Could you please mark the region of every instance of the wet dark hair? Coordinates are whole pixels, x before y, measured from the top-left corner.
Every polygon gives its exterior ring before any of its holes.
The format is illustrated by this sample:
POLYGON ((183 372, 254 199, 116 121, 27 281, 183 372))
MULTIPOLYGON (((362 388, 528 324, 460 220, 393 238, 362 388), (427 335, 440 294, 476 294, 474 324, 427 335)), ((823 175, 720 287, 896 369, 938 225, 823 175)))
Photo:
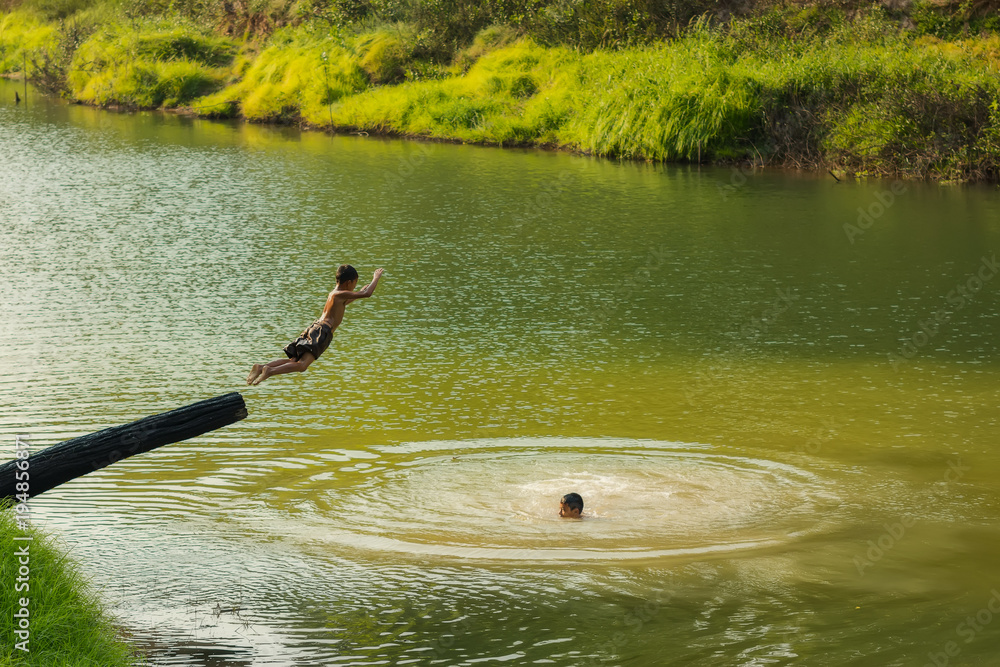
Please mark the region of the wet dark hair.
POLYGON ((348 264, 343 264, 338 267, 336 274, 336 279, 338 284, 345 283, 358 278, 358 273, 354 267, 348 264))
POLYGON ((570 493, 562 496, 561 502, 566 504, 571 510, 578 510, 582 513, 584 506, 584 502, 581 496, 576 493, 570 493))

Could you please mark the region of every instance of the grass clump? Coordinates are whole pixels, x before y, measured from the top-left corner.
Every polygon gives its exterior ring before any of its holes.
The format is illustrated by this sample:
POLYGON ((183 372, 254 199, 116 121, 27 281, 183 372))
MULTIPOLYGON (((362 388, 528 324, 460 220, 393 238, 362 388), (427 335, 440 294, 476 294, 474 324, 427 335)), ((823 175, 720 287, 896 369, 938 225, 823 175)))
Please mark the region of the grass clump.
POLYGON ((518 37, 517 33, 513 28, 503 25, 493 25, 483 29, 474 38, 470 46, 456 53, 452 62, 452 72, 460 74, 465 72, 483 56, 492 51, 506 46, 514 42, 518 37))
POLYGON ((401 33, 387 30, 380 30, 375 32, 364 34, 358 37, 355 43, 355 49, 360 61, 360 65, 373 84, 387 84, 400 82, 405 78, 406 66, 411 58, 411 46, 401 33))
POLYGON ((728 156, 744 152, 737 139, 746 135, 761 114, 753 80, 730 73, 731 59, 722 58, 706 34, 672 44, 583 55, 562 47, 541 47, 528 38, 488 51, 483 40, 482 53, 468 71, 443 81, 417 82, 390 89, 370 90, 345 100, 334 112, 335 123, 363 129, 500 144, 556 144, 598 154, 651 159, 692 159, 700 149, 705 153, 728 156))
POLYGON ((942 50, 898 32, 859 35, 849 30, 774 57, 757 54, 741 61, 742 66, 756 70, 763 97, 762 109, 765 121, 756 138, 763 151, 785 164, 801 160, 805 167, 833 165, 853 173, 980 180, 996 178, 1000 164, 1000 145, 985 146, 978 138, 991 127, 990 109, 997 104, 1000 81, 996 66, 984 66, 988 57, 961 50, 942 50), (968 150, 978 143, 983 148, 973 155, 968 150))
POLYGON ((224 65, 232 62, 236 51, 236 44, 229 39, 203 34, 189 27, 150 26, 136 32, 120 25, 114 25, 94 34, 78 48, 72 60, 66 80, 69 95, 78 100, 101 106, 118 105, 135 108, 175 107, 222 86, 226 72, 224 65))
POLYGON ((445 75, 443 68, 430 60, 416 58, 422 49, 420 37, 406 26, 390 26, 354 35, 321 30, 309 25, 278 30, 260 53, 250 60, 238 62, 232 73, 233 83, 219 92, 196 101, 193 105, 203 116, 239 116, 255 122, 306 122, 312 125, 330 127, 332 114, 342 100, 375 86, 384 86, 410 80, 433 80, 445 75))
POLYGON ((28 60, 37 59, 41 53, 54 52, 58 45, 59 37, 58 30, 55 24, 44 21, 34 14, 26 11, 14 11, 0 16, 0 73, 9 73, 22 72, 26 55, 28 60))
POLYGON ((114 625, 76 566, 44 535, 32 526, 23 531, 17 524, 9 502, 0 503, 0 549, 4 555, 0 562, 0 613, 8 621, 0 625, 0 664, 33 667, 54 667, 86 665, 105 667, 127 667, 138 663, 138 659, 128 645, 119 639, 114 625), (14 613, 21 608, 19 599, 23 597, 29 598, 29 653, 16 649, 15 644, 22 640, 15 634, 14 613), (24 544, 28 544, 28 591, 15 590, 21 564, 15 554, 24 544), (14 540, 24 535, 34 538, 29 542, 14 540))
POLYGON ((334 124, 370 130, 505 145, 555 141, 555 130, 567 119, 569 84, 580 56, 566 48, 543 48, 526 39, 504 48, 498 49, 482 57, 466 74, 439 80, 408 82, 398 86, 372 89, 344 100, 333 112, 334 124))
POLYGON ((695 159, 700 153, 704 156, 731 157, 744 154, 748 145, 740 143, 760 118, 760 102, 755 81, 716 48, 707 35, 693 35, 669 45, 612 52, 596 52, 585 59, 582 81, 584 90, 578 97, 577 111, 563 139, 595 154, 659 160, 695 159))
POLYGON ((268 121, 287 122, 308 118, 319 124, 324 116, 328 118, 329 106, 344 97, 365 89, 369 84, 369 77, 356 53, 345 42, 334 35, 321 35, 301 29, 286 28, 276 34, 269 45, 256 57, 239 65, 244 68, 239 81, 214 94, 198 100, 195 104, 199 113, 210 116, 241 115, 248 120, 259 122, 268 121))

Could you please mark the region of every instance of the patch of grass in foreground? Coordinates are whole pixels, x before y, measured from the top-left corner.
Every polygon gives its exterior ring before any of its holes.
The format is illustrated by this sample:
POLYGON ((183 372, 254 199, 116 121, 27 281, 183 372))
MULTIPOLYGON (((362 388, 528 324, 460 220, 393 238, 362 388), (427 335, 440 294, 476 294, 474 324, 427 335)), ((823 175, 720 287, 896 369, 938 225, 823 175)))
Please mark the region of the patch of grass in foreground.
POLYGON ((0 617, 0 665, 16 667, 127 667, 143 664, 130 647, 117 637, 117 632, 98 599, 73 562, 54 544, 53 540, 32 526, 25 532, 19 528, 9 501, 0 504, 0 617), (25 653, 15 648, 15 643, 21 641, 15 634, 14 612, 20 608, 19 600, 22 596, 29 598, 30 628, 29 652, 25 653), (29 591, 15 590, 20 564, 15 552, 25 544, 29 546, 29 591), (34 538, 29 542, 13 540, 26 534, 34 538))

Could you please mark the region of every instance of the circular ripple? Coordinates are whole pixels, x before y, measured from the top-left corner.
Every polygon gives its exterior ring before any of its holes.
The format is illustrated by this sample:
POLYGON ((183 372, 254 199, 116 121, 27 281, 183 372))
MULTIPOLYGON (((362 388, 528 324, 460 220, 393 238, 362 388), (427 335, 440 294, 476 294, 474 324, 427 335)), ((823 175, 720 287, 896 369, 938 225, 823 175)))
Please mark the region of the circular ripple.
POLYGON ((378 459, 342 470, 337 478, 350 480, 334 489, 319 490, 318 512, 307 532, 309 538, 360 548, 412 554, 474 558, 586 560, 651 558, 778 545, 817 529, 830 505, 840 504, 826 482, 801 468, 771 461, 713 454, 697 446, 638 440, 525 438, 450 442, 429 442, 382 448, 378 459), (558 518, 558 499, 567 492, 579 492, 585 500, 584 518, 576 520, 558 518))

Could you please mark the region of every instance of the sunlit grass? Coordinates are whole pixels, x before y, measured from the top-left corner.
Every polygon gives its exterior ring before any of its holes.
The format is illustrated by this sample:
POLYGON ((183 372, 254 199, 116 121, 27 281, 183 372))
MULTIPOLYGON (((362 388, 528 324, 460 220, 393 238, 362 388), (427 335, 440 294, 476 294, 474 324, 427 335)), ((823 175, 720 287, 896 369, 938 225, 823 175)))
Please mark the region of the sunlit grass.
POLYGON ((21 72, 26 61, 26 55, 47 51, 54 49, 58 38, 57 28, 55 24, 44 22, 29 12, 16 11, 0 15, 0 73, 21 72))
POLYGON ((117 632, 98 599, 75 565, 39 530, 30 528, 25 532, 18 527, 9 504, 0 502, 0 549, 4 555, 0 562, 0 610, 5 620, 0 626, 0 664, 33 667, 78 667, 83 665, 98 667, 124 667, 140 663, 127 644, 117 638, 117 632), (19 599, 23 597, 29 598, 29 652, 24 652, 14 647, 21 639, 15 635, 14 612, 20 608, 19 599), (28 591, 15 590, 20 564, 14 551, 28 544, 28 591), (14 540, 25 533, 34 538, 29 542, 14 540))
POLYGON ((465 74, 442 79, 410 82, 398 86, 374 88, 346 99, 334 109, 333 118, 335 124, 375 131, 391 131, 405 134, 501 144, 556 142, 555 129, 564 122, 569 111, 569 84, 579 63, 579 55, 565 48, 542 48, 527 40, 482 56, 465 74))
POLYGON ((980 125, 988 123, 1000 98, 994 45, 985 39, 979 49, 944 47, 886 32, 844 26, 827 37, 800 42, 700 28, 675 41, 647 47, 583 54, 563 48, 543 48, 525 40, 489 51, 465 72, 450 78, 368 90, 344 99, 332 112, 334 124, 374 131, 500 144, 556 144, 600 155, 662 160, 723 159, 745 158, 782 162, 802 160, 807 167, 833 161, 854 172, 946 176, 993 168, 1000 164, 1000 145, 980 125), (977 146, 977 163, 972 165, 965 154, 971 144, 977 146))
MULTIPOLYGON (((281 28, 261 44, 240 44, 190 26, 170 28, 155 22, 139 23, 138 29, 112 24, 93 34, 77 48, 66 78, 69 97, 99 105, 119 104, 142 107, 189 107, 201 115, 236 117, 263 122, 294 122, 320 128, 351 129, 490 144, 559 146, 603 156, 656 160, 743 160, 812 168, 832 166, 852 173, 976 179, 1000 177, 1000 37, 991 35, 950 40, 906 33, 877 10, 851 20, 838 13, 804 10, 790 17, 772 14, 715 27, 699 21, 677 38, 644 46, 587 52, 562 46, 542 46, 504 26, 488 26, 449 65, 429 60, 412 25, 386 24, 357 33, 311 24, 281 28)), ((53 28, 23 13, 2 16, 3 67, 16 72, 16 53, 52 48, 53 28)))
POLYGON ((123 26, 112 26, 94 34, 77 49, 67 75, 67 84, 70 95, 77 100, 99 105, 120 105, 151 108, 178 106, 221 87, 228 72, 225 66, 231 63, 236 53, 236 44, 228 39, 203 34, 190 28, 152 26, 136 31, 123 26))
POLYGON ((201 114, 224 116, 238 114, 252 121, 272 121, 294 119, 301 116, 319 125, 324 117, 329 125, 329 104, 365 88, 369 82, 359 57, 345 44, 334 36, 311 34, 305 31, 285 30, 276 35, 271 44, 253 59, 237 63, 237 82, 214 94, 200 99, 193 104, 201 114))

